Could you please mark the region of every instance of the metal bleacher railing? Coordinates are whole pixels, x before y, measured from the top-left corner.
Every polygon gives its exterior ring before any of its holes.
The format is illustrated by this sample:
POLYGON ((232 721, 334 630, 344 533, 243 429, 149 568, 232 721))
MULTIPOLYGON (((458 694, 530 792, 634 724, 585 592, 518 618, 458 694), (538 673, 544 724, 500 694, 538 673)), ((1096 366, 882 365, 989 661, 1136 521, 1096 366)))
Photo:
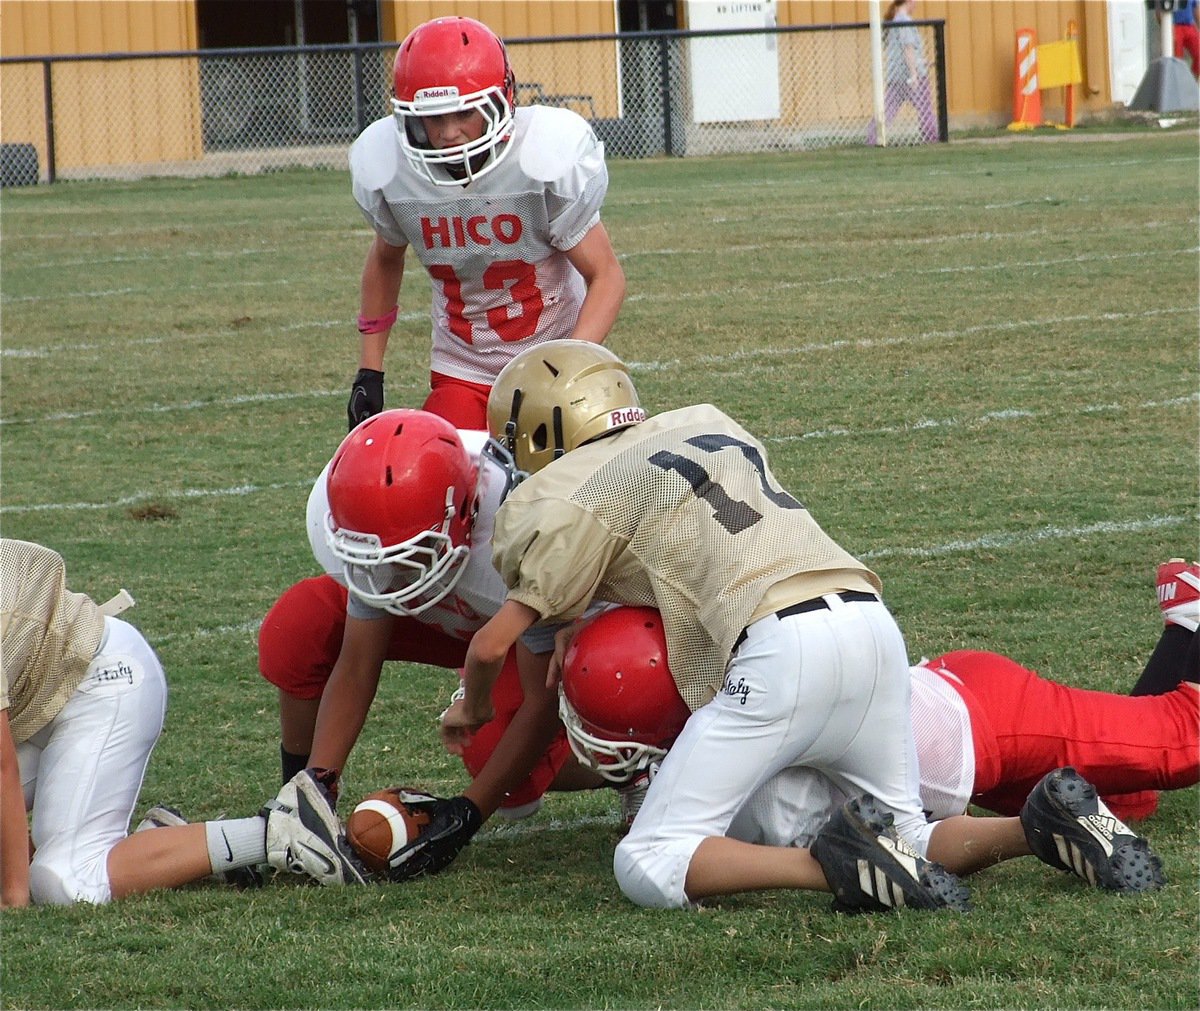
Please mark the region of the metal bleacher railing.
MULTIPOLYGON (((4 185, 72 179, 125 179, 153 175, 215 175, 258 172, 295 165, 344 169, 347 145, 369 122, 389 112, 390 69, 396 43, 368 44, 0 58, 0 142, 4 185)), ((676 31, 506 40, 518 83, 518 102, 568 106, 591 121, 613 159, 803 149, 865 143, 873 108, 868 24, 846 24, 705 32, 676 31)), ((947 139, 944 22, 914 21, 922 37, 939 140, 947 139)), ((901 108, 885 134, 889 146, 925 142, 917 109, 901 108)))

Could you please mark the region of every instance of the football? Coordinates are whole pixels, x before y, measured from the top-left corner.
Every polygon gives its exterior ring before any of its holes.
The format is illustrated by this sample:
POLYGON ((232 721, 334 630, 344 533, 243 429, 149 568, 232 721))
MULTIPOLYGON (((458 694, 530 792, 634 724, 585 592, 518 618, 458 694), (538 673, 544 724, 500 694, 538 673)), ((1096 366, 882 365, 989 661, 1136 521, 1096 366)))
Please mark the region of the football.
POLYGON ((347 822, 346 831, 348 841, 358 855, 372 871, 387 872, 388 858, 392 853, 415 840, 430 822, 430 814, 411 808, 403 799, 405 795, 428 797, 422 792, 401 787, 393 787, 373 792, 364 798, 353 810, 347 822))

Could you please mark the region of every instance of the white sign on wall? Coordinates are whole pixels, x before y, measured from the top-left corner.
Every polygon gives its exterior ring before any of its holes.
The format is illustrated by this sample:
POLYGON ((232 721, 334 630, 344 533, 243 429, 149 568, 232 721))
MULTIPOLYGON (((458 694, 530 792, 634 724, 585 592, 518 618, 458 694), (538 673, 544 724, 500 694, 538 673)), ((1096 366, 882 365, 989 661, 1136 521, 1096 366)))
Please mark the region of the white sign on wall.
MULTIPOLYGON (((688 40, 693 116, 695 123, 705 123, 779 119, 780 113, 777 37, 769 33, 721 38, 694 38, 688 40)), ((773 29, 776 25, 776 0, 689 0, 687 5, 688 29, 701 31, 706 30, 764 28, 773 29)))
POLYGON ((1108 7, 1109 49, 1112 98, 1114 102, 1128 103, 1134 95, 1147 69, 1147 14, 1145 5, 1137 0, 1110 0, 1108 7))

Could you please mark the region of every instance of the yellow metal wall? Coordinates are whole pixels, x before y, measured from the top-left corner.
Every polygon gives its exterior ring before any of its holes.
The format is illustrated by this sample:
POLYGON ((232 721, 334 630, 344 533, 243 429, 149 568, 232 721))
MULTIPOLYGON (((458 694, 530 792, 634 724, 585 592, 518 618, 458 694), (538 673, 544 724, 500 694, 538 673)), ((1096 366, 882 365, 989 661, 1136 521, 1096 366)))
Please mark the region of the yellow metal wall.
MULTIPOLYGON (((1109 83, 1107 37, 1107 4, 1096 0, 916 0, 912 16, 917 19, 945 19, 948 111, 953 125, 1006 122, 1012 114, 1015 35, 1018 28, 1034 28, 1039 44, 1064 39, 1070 19, 1077 23, 1085 81, 1076 91, 1077 108, 1081 114, 1108 108, 1112 103, 1109 83)), ((777 0, 778 23, 792 25, 867 22, 870 14, 867 0, 777 0)), ((1050 119, 1063 105, 1063 91, 1057 89, 1043 92, 1043 105, 1050 119)), ((881 14, 888 7, 883 0, 881 14)))
MULTIPOLYGON (((435 17, 457 15, 476 18, 504 38, 608 34, 616 32, 614 0, 480 0, 456 3, 451 0, 383 0, 382 7, 382 38, 399 42, 416 26, 435 17)), ((558 96, 585 95, 588 101, 572 102, 569 106, 584 116, 611 117, 619 114, 616 43, 610 41, 578 44, 522 46, 509 51, 518 85, 528 89, 517 96, 524 102, 538 101, 536 89, 558 96)))
POLYGON ((192 0, 84 0, 0 0, 0 55, 78 54, 104 52, 194 49, 196 41, 195 7, 192 0))
MULTIPOLYGON (((53 75, 57 167, 64 169, 86 165, 193 159, 202 153, 198 71, 195 60, 149 60, 58 64, 53 75)), ((157 0, 151 3, 122 0, 80 0, 76 2, 34 2, 30 0, 0 0, 0 54, 7 56, 193 50, 197 42, 195 8, 192 0, 157 0)), ((42 73, 40 65, 5 65, 0 76, 0 136, 6 142, 35 144, 43 167, 47 157, 42 98, 42 73)))
MULTIPOLYGON (((135 161, 193 159, 202 153, 198 68, 193 60, 173 60, 59 65, 55 71, 56 156, 60 167, 128 161, 132 142, 135 161)), ((1069 20, 1077 22, 1085 80, 1076 99, 1081 114, 1110 108, 1106 4, 1095 0, 917 0, 916 17, 946 20, 948 106, 952 125, 1006 122, 1011 116, 1015 31, 1032 26, 1042 43, 1064 38, 1069 20)), ((7 56, 195 49, 199 41, 194 0, 0 0, 0 54, 7 56)), ((399 41, 412 27, 432 17, 455 14, 477 17, 506 38, 607 33, 616 31, 614 0, 381 0, 382 38, 399 41)), ((593 43, 594 53, 557 45, 522 47, 513 56, 518 81, 559 95, 577 93, 591 95, 592 107, 576 110, 603 117, 617 114, 616 74, 596 76, 617 63, 614 43, 593 43)), ((0 73, 0 140, 35 143, 45 164, 40 66, 5 66, 0 73)), ((868 0, 777 0, 779 22, 786 25, 866 22, 869 16, 868 0)), ((1061 90, 1042 94, 1048 118, 1054 118, 1062 105, 1061 90)), ((796 105, 794 96, 785 96, 785 105, 796 105)))
POLYGON ((467 16, 482 21, 500 35, 509 38, 566 35, 604 34, 615 32, 615 6, 611 0, 480 0, 453 3, 442 0, 384 0, 381 4, 383 19, 383 38, 399 41, 415 26, 432 18, 451 15, 467 16))

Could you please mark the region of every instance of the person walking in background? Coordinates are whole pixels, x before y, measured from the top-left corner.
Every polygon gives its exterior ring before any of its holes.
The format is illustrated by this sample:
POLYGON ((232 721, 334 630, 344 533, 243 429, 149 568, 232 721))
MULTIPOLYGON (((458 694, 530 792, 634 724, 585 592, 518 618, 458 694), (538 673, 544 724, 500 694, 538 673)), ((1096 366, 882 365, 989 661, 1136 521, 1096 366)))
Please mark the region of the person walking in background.
POLYGON ((384 408, 384 360, 410 245, 433 283, 431 391, 423 406, 462 429, 486 428, 486 398, 494 378, 511 357, 529 344, 564 337, 603 343, 625 297, 625 278, 599 214, 609 184, 603 148, 586 120, 570 110, 543 106, 515 107, 515 81, 503 43, 488 27, 467 17, 444 17, 417 26, 402 43, 394 60, 394 114, 369 125, 351 147, 349 157, 354 197, 375 233, 361 274, 360 358, 347 409, 350 428, 384 408))
MULTIPOLYGON (((927 65, 920 33, 911 23, 915 0, 892 0, 885 13, 884 47, 885 52, 885 123, 889 127, 905 103, 913 105, 918 117, 921 137, 926 144, 938 141, 938 126, 933 110, 927 65)), ((877 142, 877 124, 872 118, 867 131, 867 145, 874 146, 877 142)))
POLYGON ((1174 47, 1174 57, 1181 59, 1187 59, 1194 77, 1200 78, 1200 30, 1198 30, 1196 18, 1197 0, 1177 0, 1172 14, 1174 47))

